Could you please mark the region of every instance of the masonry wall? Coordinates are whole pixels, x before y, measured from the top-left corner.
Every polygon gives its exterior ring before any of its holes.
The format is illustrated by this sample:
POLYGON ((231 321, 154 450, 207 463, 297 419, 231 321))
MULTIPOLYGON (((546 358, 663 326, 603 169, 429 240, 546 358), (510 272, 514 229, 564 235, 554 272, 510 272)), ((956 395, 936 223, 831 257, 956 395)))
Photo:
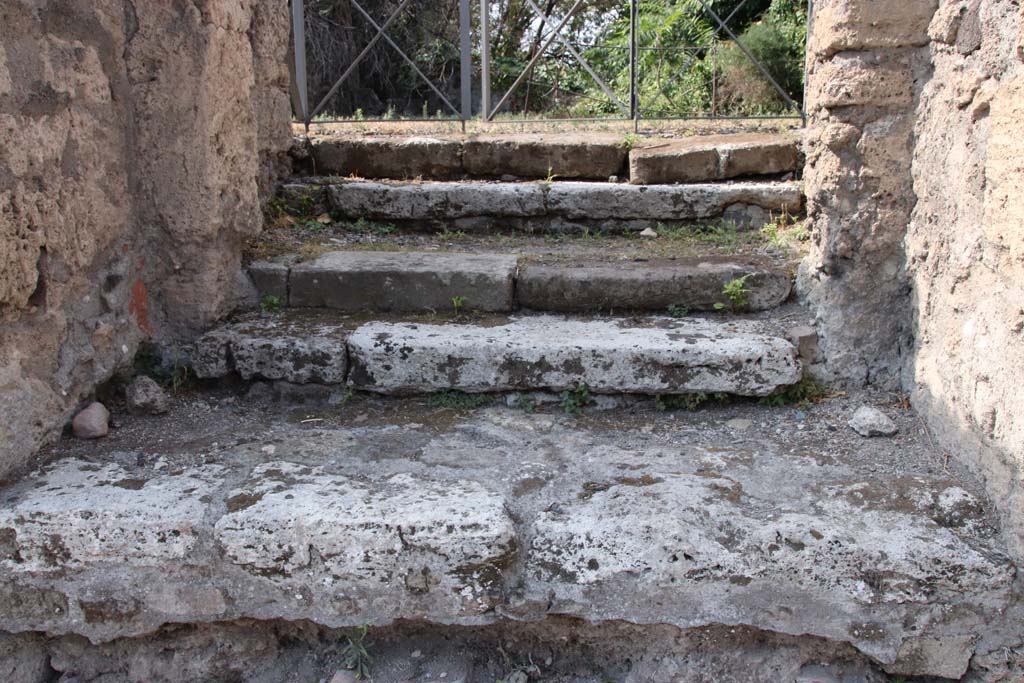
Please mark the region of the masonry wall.
POLYGON ((912 184, 917 200, 906 238, 907 270, 912 290, 913 350, 907 361, 906 384, 916 404, 943 445, 977 469, 984 477, 1019 558, 1024 554, 1024 246, 1024 8, 1012 0, 943 0, 929 27, 932 76, 923 89, 916 115, 912 184))
POLYGON ((903 388, 909 393, 937 442, 984 477, 993 501, 1002 515, 1009 542, 1019 558, 1024 556, 1024 163, 1024 46, 1020 3, 1016 0, 818 0, 810 45, 806 185, 814 248, 800 275, 800 288, 817 315, 829 372, 833 379, 903 388))
POLYGON ((55 436, 84 398, 130 360, 144 338, 183 339, 221 316, 245 290, 238 269, 242 242, 261 229, 260 196, 271 188, 290 144, 287 64, 288 20, 286 4, 272 0, 13 0, 0 4, 0 448, 0 478, 29 462, 40 445, 55 436))
POLYGON ((801 270, 798 285, 816 312, 827 369, 834 379, 895 386, 911 342, 909 282, 905 272, 904 236, 915 204, 911 175, 915 108, 930 71, 927 29, 937 0, 820 0, 816 2, 808 55, 806 165, 804 173, 813 250, 801 270))

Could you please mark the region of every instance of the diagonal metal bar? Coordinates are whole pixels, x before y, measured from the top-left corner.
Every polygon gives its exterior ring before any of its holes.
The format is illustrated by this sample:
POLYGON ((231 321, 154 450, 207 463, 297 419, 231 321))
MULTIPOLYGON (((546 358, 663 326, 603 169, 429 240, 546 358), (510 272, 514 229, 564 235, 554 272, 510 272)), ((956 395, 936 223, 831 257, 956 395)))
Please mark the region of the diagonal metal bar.
POLYGON ((411 0, 404 0, 394 12, 389 17, 382 27, 378 27, 376 34, 355 59, 350 64, 313 111, 309 115, 307 122, 316 116, 325 108, 329 101, 336 93, 343 83, 347 80, 384 34, 384 32, 402 12, 411 0))
POLYGON ((776 80, 739 39, 720 17, 710 7, 705 0, 698 0, 703 7, 708 12, 748 58, 769 81, 772 85, 793 110, 801 111, 799 107, 777 82, 776 80))
POLYGON ((491 112, 485 112, 485 120, 490 121, 514 92, 528 76, 528 75, 536 63, 550 46, 554 42, 555 38, 586 0, 577 0, 577 1, 555 29, 554 35, 549 36, 545 42, 531 59, 524 70, 493 109, 491 112))
MULTIPOLYGON (((554 33, 555 38, 563 45, 590 76, 606 95, 618 108, 624 116, 630 117, 630 111, 592 68, 579 52, 562 36, 560 30, 554 33)), ((543 13, 533 0, 527 0, 528 4, 539 17, 544 25, 550 29, 553 23, 550 18, 543 13)))
POLYGON ((461 116, 459 109, 452 104, 436 86, 402 50, 380 27, 356 0, 351 0, 352 5, 357 9, 372 26, 381 32, 383 38, 405 61, 414 71, 431 89, 452 112, 458 116, 461 116))
MULTIPOLYGON (((697 52, 696 50, 691 53, 686 64, 670 79, 660 88, 658 93, 650 100, 650 104, 642 109, 640 113, 641 118, 654 107, 658 99, 665 95, 669 87, 683 76, 690 68, 696 59, 697 52)), ((744 0, 733 9, 723 22, 727 24, 746 4, 748 0, 744 0)), ((721 31, 720 27, 714 31, 713 37, 717 37, 721 31)))

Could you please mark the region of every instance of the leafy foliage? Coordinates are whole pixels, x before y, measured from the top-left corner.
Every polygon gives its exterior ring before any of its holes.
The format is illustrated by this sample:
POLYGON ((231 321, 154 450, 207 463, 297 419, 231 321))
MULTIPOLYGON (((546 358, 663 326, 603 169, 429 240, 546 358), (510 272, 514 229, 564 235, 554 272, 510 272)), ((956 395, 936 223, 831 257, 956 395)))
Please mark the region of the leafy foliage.
MULTIPOLYGON (((638 16, 638 97, 649 115, 778 113, 787 108, 776 90, 720 27, 712 12, 721 19, 797 103, 801 100, 806 22, 806 5, 799 0, 706 0, 710 13, 699 0, 640 0, 638 16)), ((545 51, 501 110, 504 115, 541 114, 552 118, 611 115, 620 111, 559 40, 548 42, 548 30, 526 0, 493 0, 491 4, 492 50, 492 88, 496 104, 541 49, 545 51)), ((343 116, 422 117, 435 110, 438 116, 453 116, 444 102, 385 41, 378 43, 333 97, 326 111, 343 116)), ((410 3, 388 28, 388 33, 450 102, 458 102, 460 66, 458 2, 410 3)), ((565 25, 560 35, 577 50, 624 103, 630 90, 630 5, 624 0, 588 0, 565 25)), ((376 32, 349 0, 314 0, 307 4, 307 60, 310 65, 311 99, 315 105, 376 32)), ((551 24, 556 26, 575 3, 568 0, 534 0, 551 24)), ((400 0, 379 0, 369 10, 379 25, 400 5, 400 0)), ((479 20, 479 3, 473 3, 474 28, 479 20)))

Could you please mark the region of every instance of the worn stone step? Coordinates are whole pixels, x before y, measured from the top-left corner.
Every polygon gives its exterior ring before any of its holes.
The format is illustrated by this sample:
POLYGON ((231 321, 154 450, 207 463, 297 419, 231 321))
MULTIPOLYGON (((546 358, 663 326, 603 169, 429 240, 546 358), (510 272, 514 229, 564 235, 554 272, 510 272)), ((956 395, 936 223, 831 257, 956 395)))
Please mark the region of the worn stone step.
POLYGON ((625 171, 627 148, 624 135, 598 134, 531 134, 477 135, 468 137, 328 136, 315 135, 309 138, 317 173, 369 178, 410 179, 448 179, 465 177, 486 178, 577 178, 606 180, 625 171))
POLYGON ((756 260, 708 257, 702 258, 613 263, 525 263, 520 268, 516 285, 516 300, 519 307, 539 311, 574 312, 583 311, 642 310, 664 312, 670 308, 681 311, 709 311, 734 305, 723 292, 727 284, 741 278, 747 291, 740 309, 755 311, 771 309, 783 303, 790 296, 791 276, 785 271, 756 260))
POLYGON ((410 312, 449 311, 455 308, 468 311, 506 312, 518 307, 538 311, 581 312, 620 310, 666 311, 670 306, 680 310, 707 311, 734 304, 723 294, 727 283, 742 278, 746 292, 738 309, 756 311, 776 307, 788 298, 791 288, 791 274, 761 258, 713 257, 619 261, 558 260, 538 262, 508 254, 405 251, 330 251, 311 261, 291 265, 281 262, 256 262, 247 269, 261 296, 276 296, 281 303, 298 308, 322 308, 346 311, 410 312))
POLYGON ((790 341, 757 332, 748 325, 701 320, 573 320, 549 316, 517 318, 503 325, 480 326, 456 324, 442 325, 372 322, 358 328, 349 336, 350 384, 358 389, 386 394, 428 393, 448 389, 470 392, 516 391, 541 389, 558 391, 586 386, 593 392, 656 394, 722 393, 760 397, 801 380, 801 365, 790 341))
POLYGON ((380 182, 351 180, 332 183, 328 188, 333 213, 336 217, 352 220, 366 219, 375 221, 468 231, 501 229, 548 230, 602 230, 617 232, 641 229, 663 223, 682 223, 720 219, 730 220, 741 226, 762 227, 773 214, 801 212, 802 198, 800 186, 797 182, 747 182, 649 186, 588 182, 491 183, 476 181, 452 182, 380 182))
POLYGON ((361 310, 411 312, 451 310, 456 300, 460 309, 493 312, 512 311, 517 260, 514 256, 494 254, 362 251, 358 252, 329 252, 309 262, 296 264, 290 268, 288 286, 290 306, 356 311, 361 310))
POLYGON ((633 140, 614 133, 561 133, 557 134, 498 134, 428 137, 337 135, 311 135, 310 144, 316 173, 376 179, 420 179, 429 180, 470 178, 519 179, 585 179, 606 181, 615 175, 639 184, 707 182, 744 176, 775 175, 797 171, 799 160, 799 139, 795 134, 747 133, 720 135, 697 135, 680 138, 641 137, 633 140))
POLYGON ((629 156, 630 182, 636 184, 679 183, 703 182, 749 176, 782 174, 796 171, 799 163, 799 139, 793 135, 748 133, 746 134, 693 136, 676 140, 659 140, 643 141, 631 150, 629 156))
POLYGON ((351 386, 360 390, 389 395, 422 394, 451 389, 466 392, 495 392, 575 389, 586 385, 592 392, 622 394, 665 394, 720 393, 762 397, 801 380, 802 365, 794 345, 756 321, 657 318, 574 319, 545 315, 483 320, 479 323, 439 322, 434 316, 412 321, 367 321, 356 318, 335 319, 324 314, 313 316, 294 315, 260 316, 226 325, 201 337, 194 345, 191 365, 200 379, 222 378, 236 372, 244 379, 351 386))
MULTIPOLYGON (((602 421, 492 407, 452 418, 408 407, 386 419, 369 403, 309 414, 311 423, 297 422, 288 412, 207 395, 180 399, 167 417, 132 420, 124 436, 105 443, 62 443, 59 458, 23 480, 0 488, 0 581, 5 631, 76 635, 95 642, 146 635, 167 624, 199 626, 256 620, 348 627, 406 622, 472 626, 543 623, 556 615, 593 624, 620 623, 683 629, 677 644, 711 626, 754 629, 763 655, 779 636, 823 639, 813 650, 819 657, 864 657, 895 675, 960 679, 971 664, 1001 653, 999 634, 1021 633, 1012 562, 1008 559, 976 486, 926 466, 940 461, 910 414, 896 415, 906 436, 897 441, 839 441, 827 424, 847 418, 853 407, 814 406, 799 423, 790 411, 749 408, 747 434, 721 426, 728 415, 712 412, 694 421, 656 413, 615 413, 602 421), (211 410, 232 416, 230 424, 210 434, 211 410)), ((671 680, 669 669, 636 680, 671 680)))

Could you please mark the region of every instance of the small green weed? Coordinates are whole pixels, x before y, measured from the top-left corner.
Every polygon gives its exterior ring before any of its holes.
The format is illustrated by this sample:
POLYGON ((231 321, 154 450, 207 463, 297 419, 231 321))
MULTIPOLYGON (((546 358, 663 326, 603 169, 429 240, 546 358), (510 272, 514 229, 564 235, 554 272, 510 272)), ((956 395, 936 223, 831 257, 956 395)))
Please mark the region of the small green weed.
POLYGON ((825 387, 809 377, 804 377, 799 383, 789 386, 771 395, 760 399, 759 404, 770 407, 780 407, 790 405, 797 405, 804 408, 810 407, 814 403, 823 399, 827 393, 825 387))
POLYGON ((177 394, 192 385, 196 379, 185 362, 184 355, 176 345, 171 347, 170 352, 164 352, 155 344, 148 343, 141 345, 133 361, 135 373, 148 376, 169 389, 172 393, 177 394))
POLYGON ((688 316, 690 312, 689 308, 687 306, 679 304, 672 304, 667 307, 667 314, 675 318, 684 318, 688 316))
POLYGON ((277 313, 282 309, 283 305, 281 298, 275 295, 265 294, 260 298, 260 304, 261 310, 265 313, 277 313))
POLYGON ((516 402, 516 406, 528 414, 533 414, 536 410, 536 402, 531 396, 521 395, 516 402))
POLYGON ((489 404, 492 400, 490 396, 479 394, 469 394, 454 390, 445 390, 432 394, 427 397, 426 403, 429 408, 436 410, 473 410, 489 404))
POLYGON ((455 315, 457 316, 461 315, 464 310, 466 303, 466 297, 459 295, 452 297, 452 303, 455 315))
POLYGON ((748 274, 738 278, 734 279, 726 283, 723 288, 722 293, 729 301, 729 305, 719 302, 714 305, 716 310, 723 310, 729 308, 734 311, 742 308, 746 306, 748 302, 748 295, 751 291, 746 284, 752 274, 748 274))
POLYGON ((624 145, 627 151, 630 151, 634 149, 638 141, 638 136, 633 133, 627 133, 624 137, 624 145))
POLYGON ((464 239, 466 238, 466 234, 463 230, 455 231, 449 230, 447 227, 437 234, 437 238, 441 241, 454 241, 464 239))
POLYGON ((372 660, 365 643, 368 627, 364 625, 355 630, 354 634, 345 636, 347 642, 341 654, 342 667, 354 672, 357 680, 369 679, 371 674, 370 667, 372 660))
POLYGON ((563 392, 562 397, 563 408, 566 413, 572 415, 581 415, 584 408, 594 403, 589 387, 586 382, 574 388, 563 392))

